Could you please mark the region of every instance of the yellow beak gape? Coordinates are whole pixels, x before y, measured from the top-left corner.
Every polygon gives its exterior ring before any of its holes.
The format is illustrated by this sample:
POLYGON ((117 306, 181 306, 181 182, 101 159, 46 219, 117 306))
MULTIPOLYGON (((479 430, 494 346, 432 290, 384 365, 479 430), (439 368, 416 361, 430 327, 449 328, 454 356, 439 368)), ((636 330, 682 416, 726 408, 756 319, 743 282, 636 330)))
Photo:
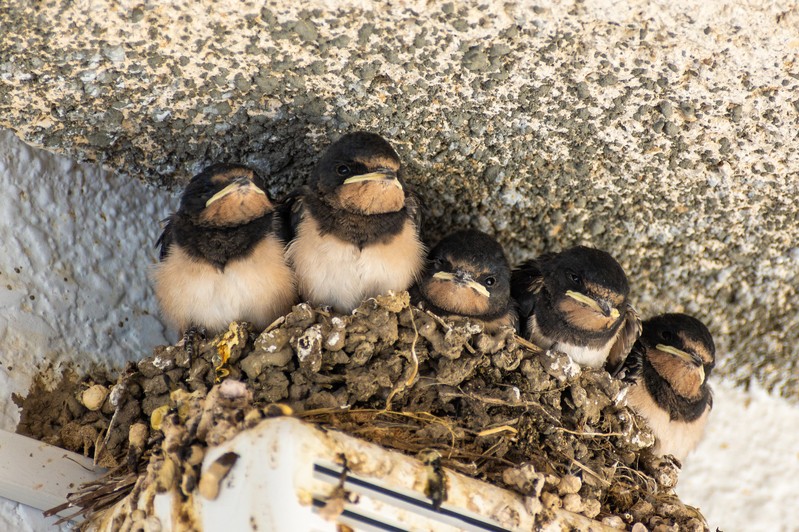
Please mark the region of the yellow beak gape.
POLYGON ((400 189, 404 188, 396 177, 391 178, 389 174, 382 172, 372 172, 365 174, 357 175, 344 180, 343 184, 348 184, 369 181, 389 181, 400 189))
POLYGON ((690 354, 684 351, 668 345, 662 344, 657 344, 656 349, 676 356, 682 360, 686 362, 694 363, 694 358, 690 354))
MULTIPOLYGON (((473 280, 469 280, 464 283, 465 284, 477 292, 485 297, 490 298, 490 294, 487 288, 481 284, 473 280)), ((433 278, 444 280, 454 281, 456 279, 454 274, 447 272, 438 272, 433 275, 433 278)))
POLYGON ((209 207, 211 204, 241 188, 245 188, 249 191, 264 195, 265 195, 265 192, 251 182, 244 184, 233 182, 215 194, 206 202, 205 207, 209 207))
MULTIPOLYGON (((601 307, 594 299, 579 292, 567 290, 565 295, 589 307, 595 311, 604 314, 605 312, 601 307)), ((610 311, 609 315, 614 320, 618 318, 620 314, 617 308, 613 307, 610 311)))
MULTIPOLYGON (((696 364, 698 361, 694 356, 684 351, 668 345, 662 344, 657 344, 656 349, 675 356, 688 363, 696 364)), ((699 361, 698 369, 701 376, 701 380, 703 383, 705 379, 704 366, 699 361)))

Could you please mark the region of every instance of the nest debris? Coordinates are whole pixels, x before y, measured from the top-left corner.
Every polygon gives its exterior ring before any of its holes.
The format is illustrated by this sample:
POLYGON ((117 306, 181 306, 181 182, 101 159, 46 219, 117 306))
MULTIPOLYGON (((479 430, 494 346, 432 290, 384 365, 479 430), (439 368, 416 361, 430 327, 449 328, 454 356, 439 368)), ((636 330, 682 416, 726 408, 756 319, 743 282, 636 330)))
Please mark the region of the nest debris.
MULTIPOLYGON (((156 493, 177 488, 189 499, 201 484, 200 467, 206 448, 221 443, 272 415, 293 415, 414 456, 433 450, 441 455, 444 467, 540 499, 542 520, 550 510, 560 507, 619 528, 646 527, 650 530, 708 530, 700 511, 681 503, 674 492, 680 463, 651 454, 654 437, 644 421, 625 406, 625 385, 603 370, 579 369, 565 353, 542 351, 507 330, 495 335, 484 333, 480 324, 466 319, 446 320, 410 305, 407 292, 370 299, 348 317, 302 303, 258 335, 244 323, 233 323, 227 332, 202 343, 191 358, 183 347, 164 345, 113 379, 98 371, 82 378, 71 373, 53 390, 47 391, 39 378, 26 398, 15 397, 22 410, 18 432, 90 456, 110 470, 104 477, 70 495, 69 503, 50 512, 72 507, 86 529, 108 518, 106 509, 123 500, 124 512, 116 512, 114 529, 149 520, 148 507, 156 493)), ((187 510, 180 517, 190 529, 195 518, 187 510)))

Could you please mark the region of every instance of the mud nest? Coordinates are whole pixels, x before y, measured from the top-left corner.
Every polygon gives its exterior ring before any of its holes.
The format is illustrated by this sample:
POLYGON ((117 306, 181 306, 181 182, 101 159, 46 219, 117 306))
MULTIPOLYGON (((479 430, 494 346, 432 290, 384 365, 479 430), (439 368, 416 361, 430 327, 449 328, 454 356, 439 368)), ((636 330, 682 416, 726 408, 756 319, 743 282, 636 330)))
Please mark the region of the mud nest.
MULTIPOLYGON (((98 370, 82 377, 67 373, 55 389, 47 390, 38 378, 26 398, 14 397, 22 409, 18 432, 91 457, 110 470, 106 476, 71 495, 70 504, 88 527, 102 517, 103 511, 131 493, 164 491, 176 486, 187 495, 200 485, 199 472, 205 448, 222 442, 271 415, 293 415, 411 455, 437 450, 447 468, 540 499, 542 514, 559 507, 618 527, 657 530, 706 530, 705 520, 697 510, 681 503, 674 493, 680 463, 651 454, 654 437, 644 421, 625 406, 626 386, 603 370, 580 369, 563 353, 539 350, 508 330, 496 335, 484 333, 480 324, 464 319, 449 321, 409 305, 408 293, 371 299, 347 317, 303 304, 259 334, 243 323, 232 323, 228 332, 201 343, 192 357, 179 346, 157 347, 152 356, 130 365, 115 379, 98 370)), ((136 516, 135 501, 127 514, 136 516)))

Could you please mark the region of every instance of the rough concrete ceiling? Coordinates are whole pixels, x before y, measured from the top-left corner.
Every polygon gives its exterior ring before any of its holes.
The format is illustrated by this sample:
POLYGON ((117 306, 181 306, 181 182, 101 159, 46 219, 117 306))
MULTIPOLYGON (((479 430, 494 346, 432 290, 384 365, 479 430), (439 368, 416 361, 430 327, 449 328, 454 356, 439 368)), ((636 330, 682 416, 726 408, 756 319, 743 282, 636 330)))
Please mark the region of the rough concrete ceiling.
POLYGON ((181 183, 211 161, 244 161, 271 177, 275 196, 304 181, 319 150, 342 132, 366 128, 390 137, 405 161, 407 175, 425 198, 427 235, 432 241, 458 226, 474 226, 498 235, 514 261, 581 242, 607 249, 617 257, 631 277, 635 302, 644 316, 665 311, 687 311, 707 321, 720 347, 720 372, 745 384, 751 377, 793 399, 799 397, 799 307, 797 303, 799 166, 799 36, 799 10, 776 1, 745 4, 595 0, 571 2, 351 2, 258 2, 177 0, 166 5, 128 1, 27 2, 16 0, 0 5, 0 123, 28 142, 85 161, 97 161, 118 172, 167 186, 181 183))

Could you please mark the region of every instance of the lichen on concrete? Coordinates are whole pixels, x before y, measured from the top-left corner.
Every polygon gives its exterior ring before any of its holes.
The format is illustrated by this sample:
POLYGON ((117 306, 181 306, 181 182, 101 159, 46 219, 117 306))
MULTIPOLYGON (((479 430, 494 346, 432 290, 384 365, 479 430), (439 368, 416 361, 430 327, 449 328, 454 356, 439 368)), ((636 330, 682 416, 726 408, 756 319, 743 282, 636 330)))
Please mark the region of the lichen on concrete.
POLYGON ((314 2, 172 2, 168 5, 83 0, 72 4, 11 2, 0 7, 0 125, 14 129, 24 140, 82 160, 96 160, 127 175, 171 186, 181 183, 210 161, 242 161, 268 175, 276 196, 304 181, 320 149, 342 132, 358 129, 376 130, 391 139, 403 158, 408 178, 424 196, 427 235, 432 241, 456 227, 473 226, 496 234, 515 261, 578 242, 609 249, 630 273, 635 302, 644 316, 665 311, 689 311, 707 322, 720 345, 720 373, 745 384, 752 377, 790 397, 799 398, 799 307, 796 302, 799 226, 795 204, 799 195, 799 118, 798 9, 776 1, 744 5, 630 2, 458 2, 436 3, 397 1, 386 4, 314 2))

